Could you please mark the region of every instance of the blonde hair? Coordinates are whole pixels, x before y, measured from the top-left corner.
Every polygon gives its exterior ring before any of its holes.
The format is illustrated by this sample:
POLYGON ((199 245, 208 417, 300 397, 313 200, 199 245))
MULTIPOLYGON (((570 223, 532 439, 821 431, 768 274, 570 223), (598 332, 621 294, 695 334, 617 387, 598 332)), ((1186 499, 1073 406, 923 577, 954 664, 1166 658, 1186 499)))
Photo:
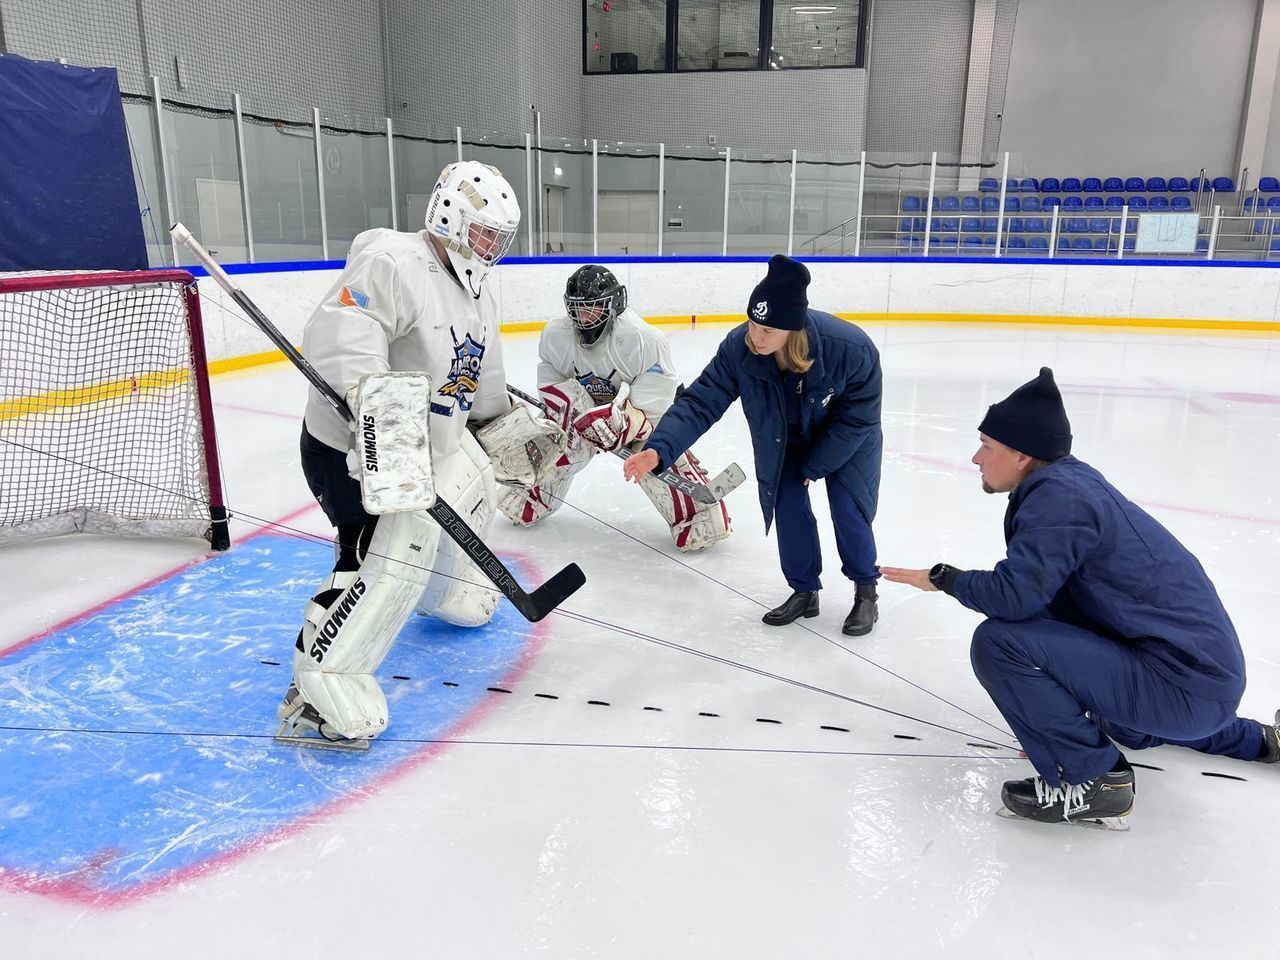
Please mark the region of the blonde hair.
MULTIPOLYGON (((810 355, 810 345, 806 329, 788 331, 787 339, 781 349, 777 352, 776 357, 779 366, 784 372, 805 373, 810 369, 814 362, 810 355)), ((754 354, 758 354, 753 344, 748 330, 744 336, 749 351, 754 354)))

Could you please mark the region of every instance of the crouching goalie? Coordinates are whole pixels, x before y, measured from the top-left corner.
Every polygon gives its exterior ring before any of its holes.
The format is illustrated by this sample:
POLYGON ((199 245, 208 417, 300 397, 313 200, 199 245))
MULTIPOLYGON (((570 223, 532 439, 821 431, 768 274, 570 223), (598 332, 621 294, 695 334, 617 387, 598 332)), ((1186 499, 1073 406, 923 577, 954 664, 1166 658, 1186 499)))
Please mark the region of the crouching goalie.
MULTIPOLYGON (((581 267, 568 278, 564 300, 567 314, 546 324, 539 343, 538 392, 550 418, 565 430, 569 443, 546 479, 532 488, 504 487, 497 503, 504 514, 519 524, 528 526, 555 512, 576 476, 596 454, 642 445, 674 399, 677 384, 666 338, 627 306, 627 290, 606 267, 592 264, 581 267)), ((642 489, 668 525, 675 546, 682 551, 700 550, 730 535, 730 517, 723 503, 701 504, 651 474, 641 481, 642 489)), ((685 453, 672 466, 681 476, 703 485, 708 478, 690 451, 685 453)))

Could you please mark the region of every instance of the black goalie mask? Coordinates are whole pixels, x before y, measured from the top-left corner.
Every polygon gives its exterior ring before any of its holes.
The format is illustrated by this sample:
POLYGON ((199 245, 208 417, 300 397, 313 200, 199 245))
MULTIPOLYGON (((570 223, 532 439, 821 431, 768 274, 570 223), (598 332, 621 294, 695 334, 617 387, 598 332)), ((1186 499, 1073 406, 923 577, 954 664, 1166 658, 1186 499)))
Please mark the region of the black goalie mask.
POLYGON ((627 306, 626 289, 606 267, 594 264, 582 266, 569 277, 565 293, 565 307, 582 343, 587 346, 595 343, 607 329, 609 325, 627 306))

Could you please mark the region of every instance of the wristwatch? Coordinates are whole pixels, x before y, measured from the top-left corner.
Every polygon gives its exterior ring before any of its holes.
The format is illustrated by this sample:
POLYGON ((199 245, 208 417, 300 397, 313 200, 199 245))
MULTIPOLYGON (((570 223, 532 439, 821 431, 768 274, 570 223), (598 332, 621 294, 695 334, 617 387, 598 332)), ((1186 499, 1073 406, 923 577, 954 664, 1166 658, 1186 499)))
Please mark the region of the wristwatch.
POLYGON ((960 571, 950 565, 943 563, 938 563, 931 568, 928 576, 932 585, 939 590, 946 591, 947 586, 953 581, 960 571))

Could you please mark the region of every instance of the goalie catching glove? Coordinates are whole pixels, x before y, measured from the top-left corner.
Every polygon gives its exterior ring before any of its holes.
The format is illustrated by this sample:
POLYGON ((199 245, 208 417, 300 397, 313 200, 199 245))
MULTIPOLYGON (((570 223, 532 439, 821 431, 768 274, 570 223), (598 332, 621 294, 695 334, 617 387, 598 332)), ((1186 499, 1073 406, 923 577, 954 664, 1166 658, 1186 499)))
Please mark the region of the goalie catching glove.
POLYGON ((475 436, 491 460, 495 478, 499 483, 527 487, 537 486, 554 469, 556 462, 565 451, 567 444, 566 432, 549 419, 534 418, 526 407, 519 405, 477 430, 475 436))
POLYGON ((646 414, 626 399, 620 404, 616 402, 595 407, 576 418, 572 424, 573 429, 579 433, 585 441, 602 451, 611 452, 625 446, 646 440, 653 431, 653 426, 646 414))

